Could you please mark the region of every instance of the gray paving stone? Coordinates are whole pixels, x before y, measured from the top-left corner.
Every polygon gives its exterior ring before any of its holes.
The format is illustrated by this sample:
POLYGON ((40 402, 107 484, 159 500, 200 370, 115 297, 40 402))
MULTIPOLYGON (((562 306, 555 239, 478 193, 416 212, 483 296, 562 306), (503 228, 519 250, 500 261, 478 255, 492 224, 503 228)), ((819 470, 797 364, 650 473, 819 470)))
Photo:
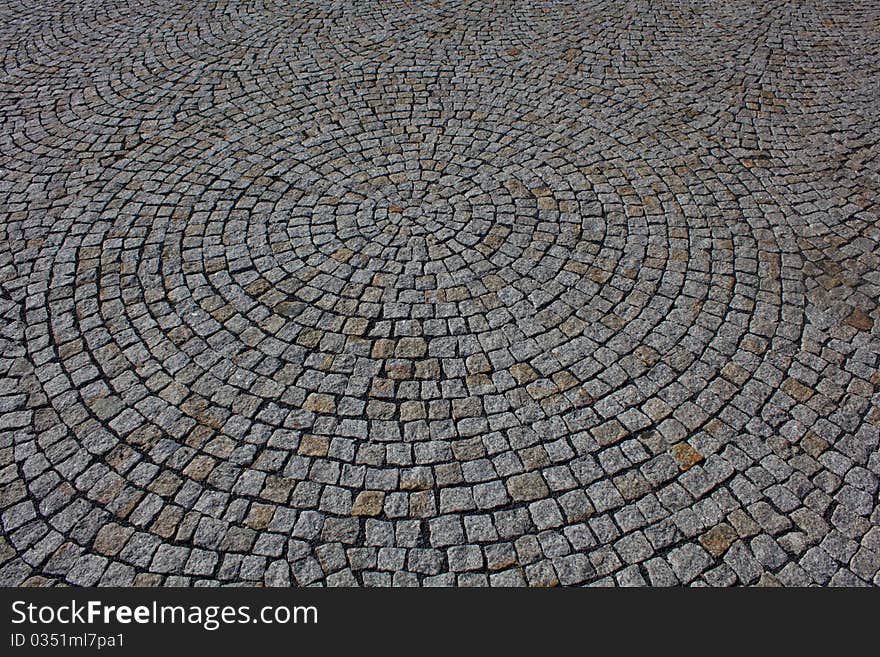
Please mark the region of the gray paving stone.
POLYGON ((686 544, 671 551, 668 556, 668 560, 675 574, 682 583, 688 584, 703 572, 712 562, 712 560, 707 552, 698 546, 691 544, 686 544))

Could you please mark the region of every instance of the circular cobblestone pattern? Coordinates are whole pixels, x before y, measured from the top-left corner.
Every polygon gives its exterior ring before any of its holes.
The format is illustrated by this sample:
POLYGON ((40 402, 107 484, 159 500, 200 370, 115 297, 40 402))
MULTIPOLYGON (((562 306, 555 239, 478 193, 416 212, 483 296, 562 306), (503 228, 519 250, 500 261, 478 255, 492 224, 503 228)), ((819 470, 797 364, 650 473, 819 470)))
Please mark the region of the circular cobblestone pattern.
POLYGON ((14 0, 0 9, 0 520, 0 583, 98 585, 880 585, 880 310, 880 7, 874 2, 744 1, 373 2, 14 0))

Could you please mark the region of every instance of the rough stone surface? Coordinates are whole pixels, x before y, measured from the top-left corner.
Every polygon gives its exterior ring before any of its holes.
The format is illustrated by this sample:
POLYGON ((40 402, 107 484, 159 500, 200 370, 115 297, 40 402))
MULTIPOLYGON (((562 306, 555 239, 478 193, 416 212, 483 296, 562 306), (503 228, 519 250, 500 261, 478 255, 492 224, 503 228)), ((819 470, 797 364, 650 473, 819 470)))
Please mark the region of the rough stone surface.
POLYGON ((1 9, 0 127, 0 585, 163 585, 846 585, 880 585, 880 310, 880 63, 877 3, 727 2, 323 2, 153 0, 9 1, 1 9))

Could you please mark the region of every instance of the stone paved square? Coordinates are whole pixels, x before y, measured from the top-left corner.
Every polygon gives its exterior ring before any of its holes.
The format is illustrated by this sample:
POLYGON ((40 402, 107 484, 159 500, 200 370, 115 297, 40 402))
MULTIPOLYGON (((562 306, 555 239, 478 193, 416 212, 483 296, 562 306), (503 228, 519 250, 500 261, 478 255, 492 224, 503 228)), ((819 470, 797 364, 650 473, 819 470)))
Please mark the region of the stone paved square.
POLYGON ((543 1, 9 0, 0 14, 0 585, 218 586, 880 585, 880 8, 876 1, 552 0, 543 1))

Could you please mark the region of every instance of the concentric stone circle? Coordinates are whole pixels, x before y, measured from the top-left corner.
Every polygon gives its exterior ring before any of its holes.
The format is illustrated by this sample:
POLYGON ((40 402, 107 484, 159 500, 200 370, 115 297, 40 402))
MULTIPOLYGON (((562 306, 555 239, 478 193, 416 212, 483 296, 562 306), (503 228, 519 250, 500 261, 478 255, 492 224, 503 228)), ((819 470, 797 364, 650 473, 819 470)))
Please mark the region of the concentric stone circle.
MULTIPOLYGON (((852 87, 850 125, 831 125, 851 97, 830 98, 834 76, 862 76, 825 45, 829 32, 860 39, 846 8, 830 7, 823 29, 797 42, 813 63, 811 93, 829 100, 824 115, 813 97, 789 94, 807 72, 766 59, 772 78, 752 73, 746 53, 751 12, 738 4, 697 14, 661 4, 630 21, 619 2, 588 8, 576 3, 312 3, 296 13, 283 3, 213 4, 60 3, 56 12, 25 4, 1 35, 9 50, 0 194, 4 246, 0 249, 2 521, 0 576, 5 584, 267 585, 878 584, 878 542, 878 229, 870 102, 864 83, 852 87), (700 63, 727 53, 698 78, 681 53, 689 48, 700 63), (803 135, 819 135, 839 145, 818 156, 803 135), (633 60, 618 55, 629 41, 648 44, 633 60), (53 94, 51 108, 37 103, 37 84, 53 94), (742 39, 728 52, 715 40, 742 39)), ((786 17, 784 6, 760 37, 768 48, 813 28, 786 17)), ((857 42, 852 52, 878 66, 857 42)))

